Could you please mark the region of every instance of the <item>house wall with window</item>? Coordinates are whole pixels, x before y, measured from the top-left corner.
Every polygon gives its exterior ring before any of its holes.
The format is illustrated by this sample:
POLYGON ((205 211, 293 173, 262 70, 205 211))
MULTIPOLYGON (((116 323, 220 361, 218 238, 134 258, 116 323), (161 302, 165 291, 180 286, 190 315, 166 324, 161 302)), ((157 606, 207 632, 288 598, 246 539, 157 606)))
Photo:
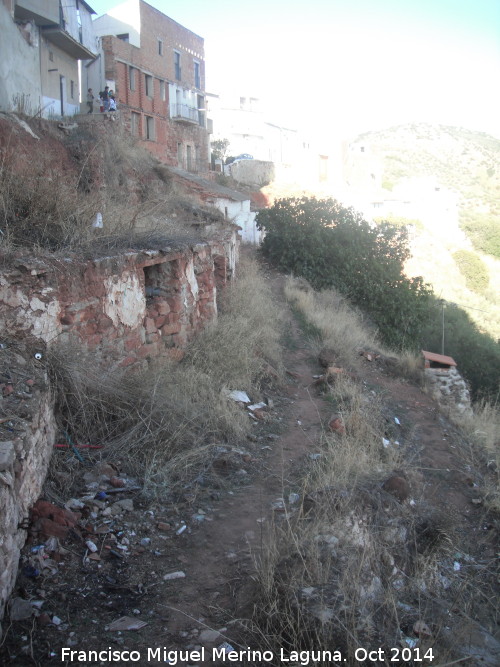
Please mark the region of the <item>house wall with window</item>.
POLYGON ((71 116, 80 111, 79 101, 80 95, 78 69, 78 61, 93 58, 95 51, 95 39, 93 35, 91 15, 95 11, 83 0, 66 0, 62 4, 57 0, 10 0, 1 4, 0 25, 2 52, 0 67, 1 78, 7 85, 0 87, 0 106, 8 110, 17 109, 34 114, 40 111, 42 116, 71 116), (22 99, 23 103, 15 102, 13 98, 22 99))
POLYGON ((131 132, 140 139, 148 150, 165 163, 197 172, 205 172, 209 170, 208 149, 208 133, 206 128, 204 87, 205 83, 204 40, 200 37, 141 0, 129 0, 93 22, 96 33, 101 39, 101 54, 104 64, 97 62, 88 68, 88 86, 98 92, 107 84, 114 90, 120 112, 131 132), (104 81, 96 79, 96 74, 104 69, 104 81))

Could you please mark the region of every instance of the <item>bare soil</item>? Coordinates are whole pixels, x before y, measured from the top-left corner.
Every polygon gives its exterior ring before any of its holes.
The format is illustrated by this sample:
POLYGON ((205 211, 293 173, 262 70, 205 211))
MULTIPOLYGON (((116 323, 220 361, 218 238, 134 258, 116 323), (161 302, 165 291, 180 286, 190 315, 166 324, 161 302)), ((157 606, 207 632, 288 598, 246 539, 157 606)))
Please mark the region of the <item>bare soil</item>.
MULTIPOLYGON (((61 660, 63 646, 76 651, 105 650, 140 651, 139 666, 165 662, 164 657, 147 660, 147 649, 186 650, 209 649, 227 642, 236 648, 260 649, 241 623, 251 609, 256 562, 266 543, 267 528, 281 513, 282 498, 288 507, 289 493, 301 494, 300 475, 311 463, 310 454, 317 453, 320 434, 332 407, 318 392, 312 377, 322 371, 299 324, 289 311, 285 355, 287 382, 281 391, 268 394, 269 408, 254 424, 252 436, 236 448, 228 448, 212 463, 217 475, 190 487, 170 504, 146 503, 138 491, 126 491, 133 483, 119 461, 113 461, 126 483, 123 491, 109 496, 98 509, 84 510, 79 529, 69 536, 48 569, 39 562, 40 576, 25 576, 37 555, 32 549, 42 542, 30 538, 25 548, 13 597, 42 601, 39 616, 17 621, 3 620, 4 635, 0 653, 0 663, 18 667, 76 663, 78 658, 61 660), (118 498, 132 498, 135 510, 105 517, 101 511, 118 498), (123 615, 147 623, 139 630, 112 631, 108 626, 123 615), (96 543, 101 560, 88 560, 87 539, 96 543), (181 571, 186 576, 164 581, 166 574, 181 571)), ((357 373, 366 386, 383 396, 386 411, 401 421, 401 446, 406 448, 413 472, 411 493, 451 518, 456 551, 473 559, 469 561, 457 557, 465 578, 467 570, 481 566, 487 586, 478 598, 472 589, 469 602, 436 599, 436 608, 445 606, 448 630, 467 627, 467 632, 456 639, 466 647, 481 646, 485 654, 460 661, 466 665, 494 664, 498 633, 497 618, 492 610, 498 590, 491 589, 498 526, 479 503, 482 472, 471 468, 461 436, 419 387, 390 375, 380 363, 365 361, 357 373)), ((81 465, 66 499, 87 494, 83 476, 92 466, 81 465)), ((277 298, 282 299, 283 277, 269 272, 277 298)), ((86 665, 131 664, 123 660, 80 661, 86 665)), ((48 488, 46 500, 57 500, 48 488)))

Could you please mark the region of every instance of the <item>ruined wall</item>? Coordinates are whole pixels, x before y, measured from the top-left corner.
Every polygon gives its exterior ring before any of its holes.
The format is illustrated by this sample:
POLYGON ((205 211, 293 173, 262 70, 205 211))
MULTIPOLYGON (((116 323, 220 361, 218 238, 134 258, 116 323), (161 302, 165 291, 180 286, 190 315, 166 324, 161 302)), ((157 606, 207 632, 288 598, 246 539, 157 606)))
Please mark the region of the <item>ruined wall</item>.
POLYGON ((28 534, 21 524, 39 495, 45 478, 56 433, 53 405, 42 360, 38 360, 39 352, 63 344, 73 342, 94 353, 97 362, 112 367, 135 367, 160 356, 180 359, 189 339, 217 314, 217 290, 233 278, 238 257, 238 238, 234 229, 220 240, 161 249, 128 252, 120 255, 90 260, 23 257, 9 258, 0 274, 0 327, 3 333, 0 348, 0 413, 10 418, 0 420, 0 620, 15 581, 20 551, 28 534))
POLYGON ((93 351, 98 359, 112 366, 130 366, 161 355, 179 360, 189 339, 217 314, 216 296, 218 287, 222 286, 233 276, 238 252, 236 234, 234 230, 225 241, 213 241, 182 248, 128 252, 122 255, 86 261, 76 260, 40 260, 20 258, 0 274, 0 323, 7 335, 16 336, 28 335, 49 345, 76 342, 93 351))
POLYGON ((0 349, 0 373, 2 381, 0 385, 0 408, 2 415, 9 415, 0 422, 0 620, 3 615, 5 604, 11 593, 16 577, 20 553, 27 536, 24 520, 28 517, 29 509, 39 497, 46 474, 55 438, 56 431, 51 394, 48 390, 47 379, 43 366, 30 363, 34 357, 21 345, 16 345, 14 350, 10 345, 3 343, 0 349))

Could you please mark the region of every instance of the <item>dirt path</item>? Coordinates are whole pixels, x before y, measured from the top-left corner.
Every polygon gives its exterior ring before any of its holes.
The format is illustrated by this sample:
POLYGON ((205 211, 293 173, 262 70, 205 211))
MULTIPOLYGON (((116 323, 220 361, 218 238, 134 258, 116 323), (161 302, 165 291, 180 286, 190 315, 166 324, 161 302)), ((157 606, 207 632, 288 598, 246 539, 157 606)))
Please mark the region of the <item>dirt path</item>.
MULTIPOLYGON (((0 656, 4 665, 53 665, 64 646, 76 651, 98 649, 141 651, 140 665, 158 664, 158 659, 146 660, 147 649, 189 650, 220 645, 225 640, 236 646, 241 635, 235 622, 251 595, 255 563, 280 500, 300 491, 293 475, 308 462, 307 455, 316 452, 320 431, 332 408, 312 387, 313 376, 321 371, 294 317, 288 312, 288 332, 284 363, 289 372, 286 388, 272 396, 269 422, 256 422, 254 436, 237 451, 222 456, 220 489, 202 488, 194 497, 189 494, 175 507, 149 506, 134 498, 135 510, 118 518, 117 544, 126 536, 125 555, 90 564, 82 561, 82 545, 72 545, 54 574, 35 582, 20 575, 18 593, 41 599, 46 613, 45 624, 28 619, 4 627, 4 643, 0 656), (107 630, 110 623, 123 615, 147 622, 138 632, 107 630), (181 571, 185 576, 165 582, 165 574, 181 571), (62 619, 59 625, 49 624, 53 614, 62 619)), ((415 476, 412 494, 425 498, 429 505, 452 514, 458 527, 457 543, 464 552, 472 550, 476 533, 483 532, 482 508, 471 503, 476 493, 475 480, 457 446, 457 436, 450 424, 439 414, 433 401, 416 387, 390 376, 380 365, 365 362, 359 378, 383 394, 385 405, 400 421, 408 440, 415 476)), ((277 300, 282 300, 283 277, 271 277, 277 300)), ((485 559, 494 556, 493 536, 486 548, 485 559)), ((111 664, 100 661, 85 664, 111 664)), ((115 660, 116 665, 131 664, 115 660)))

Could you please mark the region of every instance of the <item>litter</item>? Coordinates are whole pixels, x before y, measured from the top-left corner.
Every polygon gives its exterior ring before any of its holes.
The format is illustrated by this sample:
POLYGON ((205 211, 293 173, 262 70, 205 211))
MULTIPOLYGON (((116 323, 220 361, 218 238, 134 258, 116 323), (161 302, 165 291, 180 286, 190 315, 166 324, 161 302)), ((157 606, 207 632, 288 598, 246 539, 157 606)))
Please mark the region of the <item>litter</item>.
POLYGON ((461 565, 458 561, 454 561, 453 567, 454 571, 460 571, 461 567, 461 565))
POLYGON ((167 574, 163 576, 163 580, 168 581, 183 578, 187 577, 186 576, 186 574, 182 571, 176 571, 167 574))
POLYGON ((187 529, 187 525, 185 524, 184 524, 176 531, 176 535, 180 535, 187 529))
POLYGON ((253 411, 268 407, 266 403, 265 402, 261 402, 251 405, 247 406, 249 410, 253 411))
POLYGON ((294 504, 299 501, 300 497, 301 496, 297 493, 292 492, 292 493, 289 494, 288 499, 289 504, 294 504))
POLYGON ((98 547, 97 546, 93 541, 89 540, 87 540, 85 544, 90 552, 94 553, 98 551, 98 547))
POLYGON ((318 460, 321 456, 321 453, 314 453, 309 455, 309 458, 314 461, 314 460, 318 460))
POLYGON ((235 401, 237 402, 250 403, 251 401, 247 394, 243 391, 235 390, 232 391, 228 393, 229 398, 231 398, 235 401))
POLYGON ((400 425, 400 420, 396 417, 394 417, 394 422, 398 425, 400 425))
POLYGON ((233 646, 226 642, 224 642, 218 646, 218 650, 224 650, 225 653, 233 652, 235 650, 233 646))
POLYGON ((390 444, 390 441, 385 438, 382 438, 383 446, 387 448, 390 444))
POLYGON ((142 628, 147 625, 147 623, 138 619, 126 616, 124 616, 112 622, 107 628, 110 631, 137 630, 142 628))

